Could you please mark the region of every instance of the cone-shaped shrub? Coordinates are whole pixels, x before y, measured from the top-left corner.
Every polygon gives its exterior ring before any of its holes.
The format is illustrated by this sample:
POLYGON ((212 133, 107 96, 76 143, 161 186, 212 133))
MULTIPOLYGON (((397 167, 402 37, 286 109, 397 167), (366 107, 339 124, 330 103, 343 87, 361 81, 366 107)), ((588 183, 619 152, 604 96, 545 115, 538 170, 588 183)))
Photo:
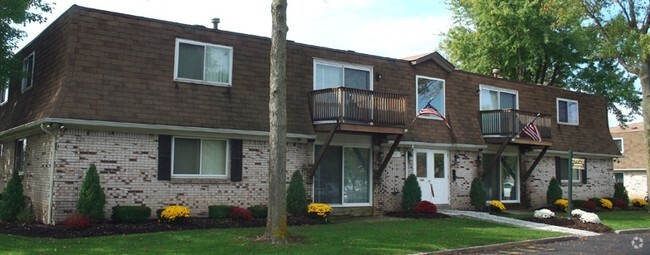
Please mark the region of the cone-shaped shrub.
POLYGON ((21 211, 25 210, 25 202, 21 180, 21 178, 18 173, 18 171, 13 171, 12 176, 5 188, 3 193, 2 202, 0 205, 0 220, 7 222, 11 222, 16 220, 16 218, 21 211))
POLYGON ((407 178, 404 183, 402 190, 402 201, 401 206, 403 210, 412 210, 421 200, 421 190, 419 184, 415 175, 411 173, 407 178))
POLYGON ((104 209, 105 203, 105 195, 103 190, 100 185, 100 180, 95 165, 91 164, 89 169, 87 172, 82 184, 77 205, 78 213, 82 214, 94 223, 105 219, 104 209))
POLYGON ((307 195, 305 188, 303 184, 303 179, 301 174, 299 170, 296 170, 292 175, 290 183, 287 192, 287 199, 286 203, 287 209, 287 213, 296 216, 301 216, 306 215, 308 206, 307 195))
POLYGON ((623 183, 616 183, 614 187, 615 189, 614 197, 618 199, 622 200, 627 203, 629 203, 629 200, 628 193, 623 183))
POLYGON ((555 201, 562 198, 562 190, 560 186, 558 181, 554 178, 552 178, 549 183, 547 191, 547 203, 548 205, 552 205, 556 202, 555 201))
POLYGON ((472 205, 475 209, 480 211, 484 210, 486 201, 487 200, 486 195, 486 193, 483 187, 482 181, 478 178, 474 178, 471 184, 470 191, 470 201, 472 205))

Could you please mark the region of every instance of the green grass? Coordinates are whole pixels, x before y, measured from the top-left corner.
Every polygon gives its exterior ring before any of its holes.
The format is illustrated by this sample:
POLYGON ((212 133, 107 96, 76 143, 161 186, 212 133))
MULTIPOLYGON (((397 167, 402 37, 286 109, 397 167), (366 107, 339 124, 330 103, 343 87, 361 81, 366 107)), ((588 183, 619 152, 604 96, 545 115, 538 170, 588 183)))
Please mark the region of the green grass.
POLYGON ((650 228, 650 214, 647 210, 633 211, 622 211, 616 210, 614 211, 603 212, 597 213, 603 224, 604 224, 616 230, 627 229, 646 228, 650 228))
POLYGON ((292 227, 288 231, 299 241, 283 246, 275 246, 262 242, 254 241, 255 237, 263 233, 264 228, 196 230, 88 238, 70 239, 53 239, 33 238, 0 234, 0 254, 315 254, 401 254, 440 250, 472 246, 557 236, 562 234, 532 230, 461 218, 446 218, 431 220, 409 220, 366 222, 355 222, 324 225, 292 227))

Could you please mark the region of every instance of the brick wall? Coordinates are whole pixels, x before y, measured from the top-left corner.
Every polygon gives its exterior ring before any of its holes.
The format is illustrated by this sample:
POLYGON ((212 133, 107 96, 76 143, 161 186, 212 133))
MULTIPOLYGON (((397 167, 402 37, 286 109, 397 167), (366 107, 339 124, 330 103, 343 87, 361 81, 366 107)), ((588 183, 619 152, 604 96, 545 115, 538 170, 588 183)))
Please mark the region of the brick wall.
POLYGON ((450 151, 451 162, 450 175, 450 205, 452 209, 473 209, 470 202, 470 193, 471 183, 476 176, 478 176, 478 172, 480 167, 479 152, 461 151, 450 151), (454 182, 452 172, 456 171, 456 179, 454 182), (458 155, 458 161, 454 163, 454 155, 458 155))
POLYGON ((647 185, 647 177, 645 171, 623 171, 624 175, 624 185, 628 193, 629 199, 639 198, 643 198, 648 196, 647 185))

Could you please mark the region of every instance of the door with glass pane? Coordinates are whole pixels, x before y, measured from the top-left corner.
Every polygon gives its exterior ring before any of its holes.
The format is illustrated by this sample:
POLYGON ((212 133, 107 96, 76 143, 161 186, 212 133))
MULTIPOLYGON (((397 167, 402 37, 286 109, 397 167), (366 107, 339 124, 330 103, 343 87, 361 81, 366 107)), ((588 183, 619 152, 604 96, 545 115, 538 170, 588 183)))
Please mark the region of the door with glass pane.
MULTIPOLYGON (((363 148, 336 146, 329 146, 314 176, 314 202, 341 205, 369 205, 371 200, 370 151, 368 148, 363 148)), ((319 154, 323 146, 317 145, 315 155, 319 154)))
POLYGON ((422 192, 422 200, 430 201, 435 204, 449 204, 449 196, 448 159, 446 151, 424 150, 415 150, 414 157, 413 171, 417 178, 422 192))
MULTIPOLYGON (((519 201, 519 192, 520 188, 518 158, 516 155, 502 155, 498 161, 495 168, 489 172, 487 164, 484 164, 485 169, 484 170, 487 174, 483 181, 484 181, 484 187, 486 190, 488 200, 496 200, 514 202, 519 201)), ((483 156, 484 162, 492 162, 495 156, 494 154, 484 154, 483 156)))

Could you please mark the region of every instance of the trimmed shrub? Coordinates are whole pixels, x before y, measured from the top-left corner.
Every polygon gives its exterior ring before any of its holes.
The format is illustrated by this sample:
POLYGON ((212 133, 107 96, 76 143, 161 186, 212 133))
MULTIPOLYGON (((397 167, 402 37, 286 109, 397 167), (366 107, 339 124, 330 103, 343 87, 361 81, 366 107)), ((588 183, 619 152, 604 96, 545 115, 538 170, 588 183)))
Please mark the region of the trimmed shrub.
POLYGON ((86 216, 93 222, 98 222, 105 219, 104 209, 105 203, 105 195, 103 190, 100 185, 100 181, 98 173, 94 164, 91 164, 82 183, 78 200, 77 207, 78 212, 86 216))
POLYGON ((31 224, 37 221, 33 210, 31 207, 27 206, 16 216, 16 220, 18 223, 25 224, 31 224))
POLYGON ((239 220, 250 221, 254 218, 253 217, 252 213, 248 210, 244 208, 238 207, 236 207, 232 209, 229 214, 228 217, 233 220, 239 220))
POLYGON ((309 203, 307 199, 307 193, 303 183, 303 178, 299 170, 296 170, 292 175, 287 191, 286 204, 286 209, 288 214, 296 216, 303 216, 306 214, 307 208, 309 203))
POLYGON ((78 213, 65 219, 62 224, 64 228, 68 229, 69 230, 81 230, 90 227, 90 220, 85 215, 78 213))
MULTIPOLYGON (((629 198, 628 193, 623 183, 617 183, 614 185, 615 191, 613 197, 624 201, 627 203, 629 203, 629 198)), ((614 200, 613 200, 611 201, 616 201, 614 200)))
POLYGON ((562 199, 562 190, 558 181, 554 178, 552 178, 549 183, 547 190, 547 204, 549 205, 553 205, 558 199, 562 199))
POLYGON ((403 210, 412 210, 421 200, 421 190, 419 184, 415 175, 411 173, 407 178, 404 183, 402 190, 402 199, 401 206, 403 210))
POLYGON ((221 205, 212 205, 208 207, 208 214, 209 218, 216 219, 227 219, 230 212, 234 207, 235 206, 221 205))
POLYGON ((248 207, 248 209, 252 214, 254 218, 258 218, 260 219, 267 218, 268 211, 268 207, 265 205, 253 205, 255 206, 248 207))
POLYGON ((583 203, 584 205, 585 200, 573 200, 573 208, 583 208, 583 203))
POLYGON ((594 201, 589 200, 587 201, 586 201, 582 204, 582 208, 592 211, 596 209, 597 205, 594 201))
POLYGON ((596 205, 600 205, 601 204, 600 202, 600 198, 594 197, 590 198, 589 197, 589 201, 591 201, 595 203, 596 205))
POLYGON ((481 211, 485 209, 486 195, 486 193, 483 187, 482 181, 478 178, 474 178, 471 184, 470 193, 470 198, 472 206, 477 210, 481 211))
POLYGON ((25 209, 26 205, 24 195, 23 187, 21 182, 21 178, 18 173, 18 171, 13 171, 11 178, 6 185, 4 190, 3 195, 2 203, 0 203, 0 220, 3 221, 10 222, 15 221, 19 213, 25 209))
POLYGON ((151 213, 151 208, 144 206, 118 206, 120 205, 112 207, 112 213, 111 218, 114 222, 123 223, 141 223, 146 221, 150 217, 151 213))
POLYGON ((418 213, 431 214, 436 214, 437 212, 437 207, 432 203, 428 201, 422 201, 416 205, 414 209, 414 211, 418 213))

